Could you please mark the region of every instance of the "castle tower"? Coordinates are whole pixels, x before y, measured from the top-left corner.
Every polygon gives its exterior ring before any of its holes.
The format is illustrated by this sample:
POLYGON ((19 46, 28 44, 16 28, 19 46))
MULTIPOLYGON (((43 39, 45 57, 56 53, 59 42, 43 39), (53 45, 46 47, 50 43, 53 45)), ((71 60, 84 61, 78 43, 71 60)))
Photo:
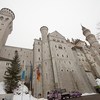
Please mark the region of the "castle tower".
POLYGON ((42 64, 43 78, 43 91, 44 97, 46 97, 46 93, 54 88, 54 81, 53 72, 51 58, 49 44, 47 35, 48 33, 48 28, 45 26, 41 27, 40 29, 42 36, 42 64))
POLYGON ((0 11, 0 51, 3 45, 5 45, 7 39, 9 34, 11 33, 12 29, 12 24, 15 17, 14 13, 9 9, 7 8, 2 8, 0 11))
POLYGON ((100 45, 95 36, 96 35, 91 34, 91 31, 88 29, 82 26, 83 34, 86 38, 86 39, 89 43, 91 47, 93 47, 98 51, 96 52, 100 53, 100 45))
MULTIPOLYGON (((91 51, 94 58, 98 65, 100 65, 100 45, 96 38, 95 35, 91 34, 91 31, 88 29, 82 26, 83 34, 86 37, 86 39, 90 43, 90 49, 91 49, 91 51)), ((92 63, 91 64, 94 65, 92 63)), ((98 72, 95 72, 98 73, 98 72)), ((100 74, 99 77, 100 77, 100 74)), ((96 68, 96 67, 95 67, 96 68)), ((97 71, 98 71, 98 70, 97 71)), ((97 76, 98 76, 98 75, 97 76)))
POLYGON ((99 45, 99 44, 95 36, 96 35, 91 34, 91 31, 88 29, 82 26, 83 34, 86 38, 86 39, 90 44, 91 46, 95 46, 99 45))

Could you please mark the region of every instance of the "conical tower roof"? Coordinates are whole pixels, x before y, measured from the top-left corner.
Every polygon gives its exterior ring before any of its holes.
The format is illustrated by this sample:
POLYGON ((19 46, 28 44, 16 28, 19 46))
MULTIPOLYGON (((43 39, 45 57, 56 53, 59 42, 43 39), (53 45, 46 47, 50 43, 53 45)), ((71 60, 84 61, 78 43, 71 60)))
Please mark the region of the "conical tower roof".
POLYGON ((90 30, 85 27, 82 25, 81 25, 84 36, 86 32, 89 31, 90 33, 90 30))

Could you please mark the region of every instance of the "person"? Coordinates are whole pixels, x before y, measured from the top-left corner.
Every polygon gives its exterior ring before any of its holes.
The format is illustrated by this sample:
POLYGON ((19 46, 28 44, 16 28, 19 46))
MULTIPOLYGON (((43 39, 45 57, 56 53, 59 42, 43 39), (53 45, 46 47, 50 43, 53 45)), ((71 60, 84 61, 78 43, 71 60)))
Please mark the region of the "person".
POLYGON ((39 92, 38 97, 41 98, 41 93, 40 94, 39 92))
POLYGON ((47 92, 47 99, 49 100, 50 94, 51 93, 47 92))

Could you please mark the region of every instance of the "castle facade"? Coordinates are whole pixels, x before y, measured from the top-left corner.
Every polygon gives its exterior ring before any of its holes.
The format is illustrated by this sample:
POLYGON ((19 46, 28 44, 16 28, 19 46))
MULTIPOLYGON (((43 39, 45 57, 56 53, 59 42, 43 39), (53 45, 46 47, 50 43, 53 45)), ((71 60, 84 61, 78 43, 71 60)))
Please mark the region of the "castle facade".
POLYGON ((12 24, 15 17, 14 13, 9 9, 5 8, 4 8, 0 10, 0 66, 2 71, 0 71, 0 81, 4 80, 3 79, 4 72, 6 68, 9 64, 7 63, 13 58, 14 54, 15 49, 16 50, 18 51, 21 62, 22 64, 23 60, 26 64, 26 81, 29 82, 30 68, 30 62, 31 62, 33 66, 32 70, 33 74, 32 81, 32 88, 34 91, 34 95, 36 98, 40 94, 45 97, 47 92, 54 89, 66 89, 67 92, 74 91, 79 91, 83 93, 87 92, 92 93, 92 92, 96 92, 94 88, 97 84, 95 80, 96 78, 100 78, 100 45, 96 39, 94 34, 92 34, 90 30, 82 26, 82 30, 83 34, 86 38, 86 40, 89 44, 89 45, 84 41, 77 39, 72 39, 72 41, 71 41, 60 34, 59 32, 55 31, 51 33, 48 33, 48 28, 45 26, 41 27, 40 30, 41 34, 41 38, 39 39, 34 39, 34 42, 33 49, 27 49, 15 47, 7 46, 5 44, 9 34, 11 33, 12 29, 12 24))

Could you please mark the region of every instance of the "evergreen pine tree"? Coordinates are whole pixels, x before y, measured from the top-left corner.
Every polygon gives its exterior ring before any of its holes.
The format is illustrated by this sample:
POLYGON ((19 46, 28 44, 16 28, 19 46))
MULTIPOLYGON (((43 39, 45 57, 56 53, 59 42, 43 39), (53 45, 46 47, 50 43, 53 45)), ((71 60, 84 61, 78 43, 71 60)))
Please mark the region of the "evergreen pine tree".
POLYGON ((7 70, 5 76, 4 77, 5 81, 4 79, 5 85, 5 89, 7 93, 13 93, 13 91, 18 85, 18 83, 21 77, 20 74, 21 71, 20 62, 19 58, 18 53, 19 52, 15 51, 15 55, 12 61, 11 62, 10 66, 9 66, 5 69, 7 70))

